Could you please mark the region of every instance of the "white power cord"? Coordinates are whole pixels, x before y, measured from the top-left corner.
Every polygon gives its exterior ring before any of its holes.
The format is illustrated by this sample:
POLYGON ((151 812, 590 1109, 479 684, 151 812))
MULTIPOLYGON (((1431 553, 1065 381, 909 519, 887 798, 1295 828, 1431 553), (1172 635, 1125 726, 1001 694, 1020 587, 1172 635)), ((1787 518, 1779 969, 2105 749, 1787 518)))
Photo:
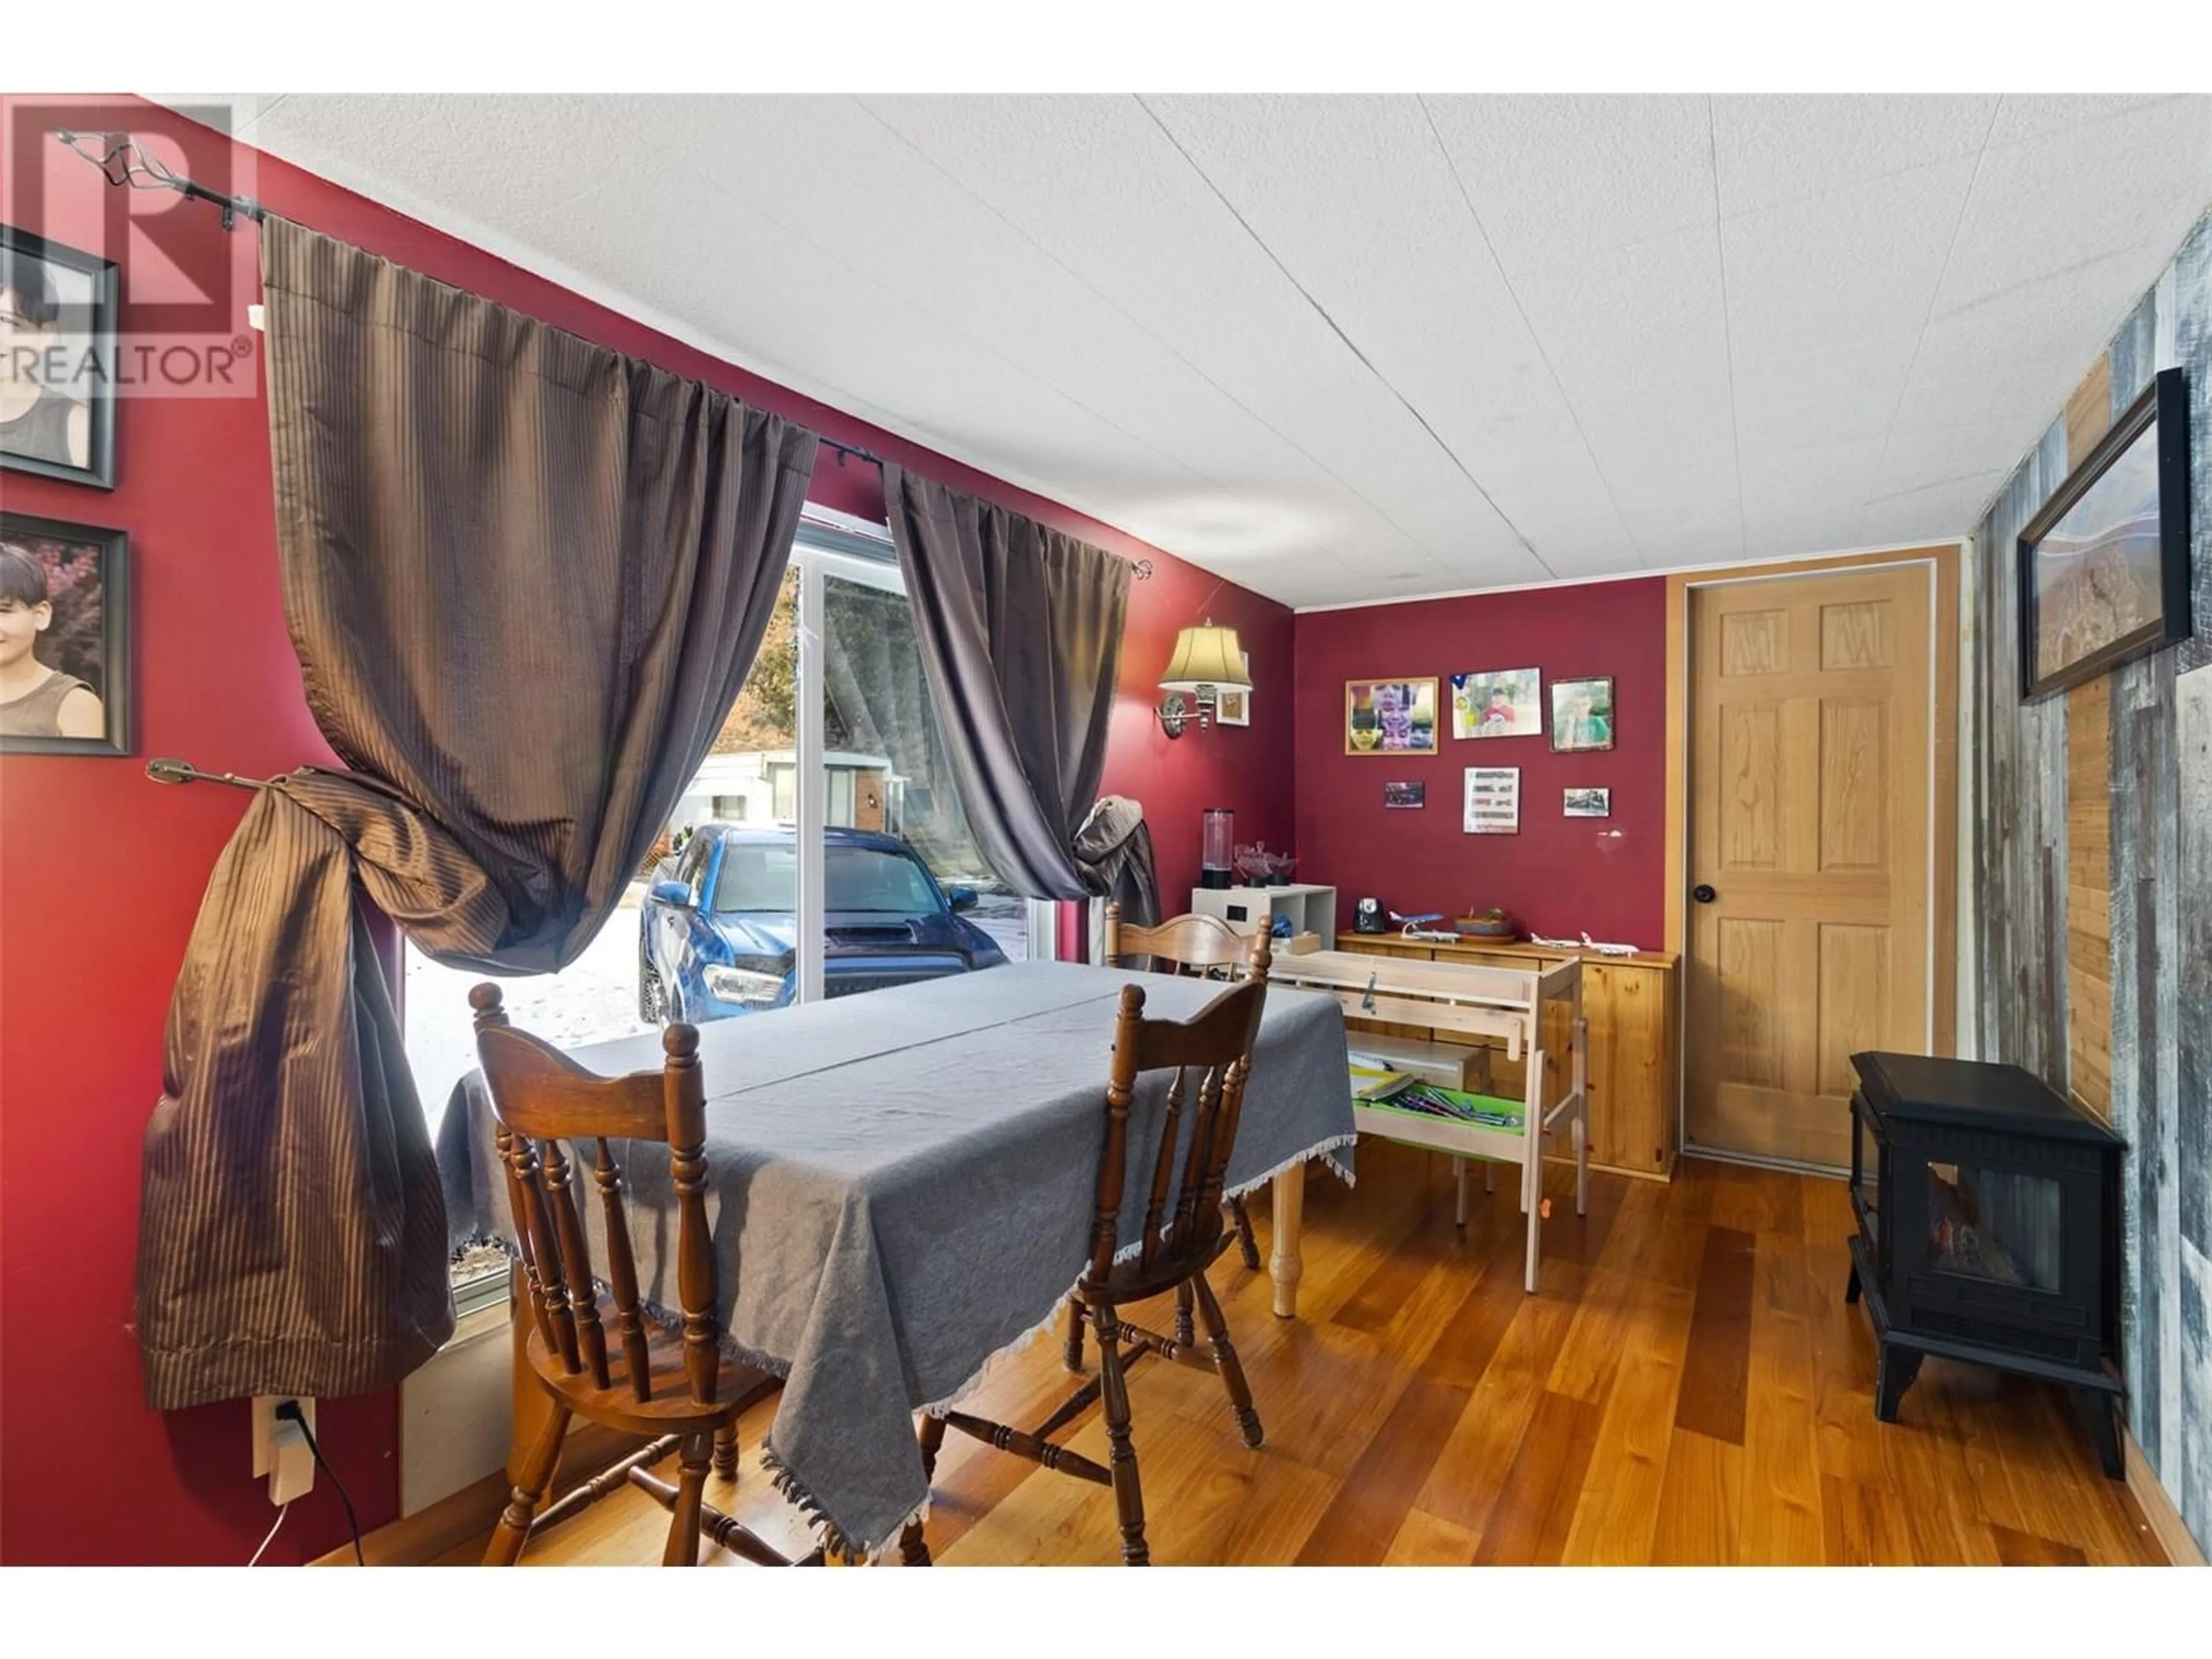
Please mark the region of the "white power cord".
POLYGON ((271 1528, 247 1564, 249 1567, 258 1565, 263 1555, 282 1526, 289 1508, 289 1500, 280 1506, 277 1516, 271 1528))

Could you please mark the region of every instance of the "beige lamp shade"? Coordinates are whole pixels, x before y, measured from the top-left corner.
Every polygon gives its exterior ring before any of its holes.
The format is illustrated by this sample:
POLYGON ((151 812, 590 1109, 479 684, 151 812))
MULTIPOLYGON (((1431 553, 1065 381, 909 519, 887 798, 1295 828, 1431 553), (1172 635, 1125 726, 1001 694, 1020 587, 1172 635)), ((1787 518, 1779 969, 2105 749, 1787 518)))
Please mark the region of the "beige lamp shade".
POLYGON ((1201 687, 1249 687, 1250 681, 1244 665, 1245 657, 1234 629, 1209 623, 1181 629, 1171 660, 1159 684, 1162 690, 1196 694, 1201 687))

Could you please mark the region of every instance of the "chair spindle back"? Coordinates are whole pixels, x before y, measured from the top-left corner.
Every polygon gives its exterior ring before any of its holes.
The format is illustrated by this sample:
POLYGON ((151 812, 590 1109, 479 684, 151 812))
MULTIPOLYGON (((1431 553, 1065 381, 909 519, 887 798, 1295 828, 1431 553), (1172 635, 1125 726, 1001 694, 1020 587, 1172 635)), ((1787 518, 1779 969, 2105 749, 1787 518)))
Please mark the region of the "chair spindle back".
POLYGON ((1146 1019, 1144 988, 1127 984, 1121 992, 1110 1081, 1107 1093, 1108 1131, 1099 1167, 1089 1279, 1103 1286, 1114 1266, 1128 1156, 1128 1115, 1143 1073, 1173 1069, 1152 1169, 1139 1257, 1142 1271, 1164 1270, 1203 1260, 1224 1234, 1221 1205, 1226 1165, 1233 1150, 1243 1093, 1267 988, 1255 976, 1225 991, 1188 1020, 1146 1019), (1195 1114, 1178 1170, 1176 1155, 1187 1109, 1195 1114))
POLYGON ((695 1401, 714 1402, 719 1370, 718 1279, 706 1206, 705 1099, 696 1027, 676 1022, 664 1032, 662 1069, 606 1079, 579 1067, 552 1046, 510 1025, 497 985, 485 981, 471 990, 477 1052, 489 1094, 533 1319, 544 1345, 573 1376, 588 1372, 595 1388, 611 1389, 615 1379, 568 1146, 596 1141, 592 1166, 606 1240, 605 1281, 629 1395, 641 1402, 653 1398, 647 1344, 627 1222, 624 1181, 611 1142, 633 1140, 667 1145, 678 1215, 678 1292, 684 1317, 685 1377, 695 1401))

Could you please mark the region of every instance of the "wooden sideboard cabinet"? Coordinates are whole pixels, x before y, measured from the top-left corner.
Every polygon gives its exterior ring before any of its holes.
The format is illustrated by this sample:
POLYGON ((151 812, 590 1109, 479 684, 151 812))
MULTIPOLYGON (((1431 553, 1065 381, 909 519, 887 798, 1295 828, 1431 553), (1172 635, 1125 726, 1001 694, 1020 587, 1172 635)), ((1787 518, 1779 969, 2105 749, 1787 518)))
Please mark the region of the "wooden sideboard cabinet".
MULTIPOLYGON (((1438 944, 1412 940, 1397 934, 1370 935, 1345 933, 1338 936, 1337 949, 1405 957, 1515 967, 1577 958, 1583 963, 1583 1010, 1588 1026, 1588 1113, 1592 1164, 1647 1178, 1671 1180, 1678 1147, 1678 1068, 1674 1047, 1678 963, 1673 953, 1645 952, 1623 957, 1513 943, 1438 944)), ((1524 1069, 1493 1044, 1489 1063, 1492 1092, 1518 1097, 1525 1087, 1524 1069)), ((1565 1093, 1565 1032, 1546 1030, 1547 1101, 1565 1093)), ((1443 1042, 1457 1041, 1453 1033, 1422 1027, 1352 1019, 1347 1027, 1443 1042)))

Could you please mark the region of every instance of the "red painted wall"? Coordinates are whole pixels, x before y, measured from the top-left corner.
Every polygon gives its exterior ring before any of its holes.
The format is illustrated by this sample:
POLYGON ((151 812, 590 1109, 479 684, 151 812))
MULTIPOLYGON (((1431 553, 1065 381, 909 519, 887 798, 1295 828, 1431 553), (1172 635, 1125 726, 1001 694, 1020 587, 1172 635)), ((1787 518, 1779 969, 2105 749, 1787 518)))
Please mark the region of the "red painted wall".
MULTIPOLYGON (((246 1408, 235 1401, 163 1417, 144 1409, 131 1322, 141 1135, 160 1087, 167 1001, 207 875, 243 808, 243 797, 216 787, 162 790, 142 775, 147 757, 177 754, 213 768, 263 775, 331 758, 308 717, 279 605, 264 405, 255 398, 126 402, 118 409, 118 487, 106 493, 5 473, 0 495, 9 508, 129 531, 136 623, 136 756, 117 762, 10 755, 0 763, 0 1562, 243 1562, 273 1518, 261 1484, 251 1479, 246 1408)), ((770 384, 300 170, 258 155, 248 189, 275 211, 610 346, 647 358, 1155 566, 1155 577, 1135 586, 1107 786, 1142 798, 1158 817, 1166 876, 1185 886, 1195 877, 1196 807, 1218 799, 1239 806, 1241 825, 1273 842, 1288 835, 1291 617, 1279 606, 1210 577, 1120 532, 770 384), (1243 630, 1261 686, 1253 728, 1164 742, 1141 708, 1174 636, 1206 606, 1243 630)), ((389 1393, 321 1405, 323 1439, 368 1528, 397 1513, 397 1396, 389 1393)), ((9 222, 76 246, 99 246, 106 188, 88 165, 59 155, 38 219, 9 222)), ((270 1550, 269 1561, 295 1561, 343 1541, 343 1516, 321 1480, 270 1550)), ((815 497, 845 511, 880 512, 875 469, 823 453, 815 497)), ((133 123, 205 152, 220 139, 148 106, 133 123)), ((226 237, 212 209, 180 205, 210 247, 226 237)), ((0 122, 20 100, 0 97, 0 122)))
POLYGON ((1296 817, 1301 878, 1339 888, 1339 927, 1349 927, 1354 899, 1372 894, 1399 912, 1504 908, 1528 930, 1656 948, 1662 941, 1664 782, 1664 581, 1651 578, 1298 615, 1296 620, 1296 817), (1540 667, 1547 704, 1553 679, 1612 675, 1615 680, 1616 747, 1607 751, 1555 755, 1547 736, 1456 741, 1449 735, 1449 678, 1453 672, 1540 667), (1345 753, 1343 701, 1346 679, 1437 678, 1443 726, 1437 757, 1412 758, 1345 753), (1521 830, 1515 836, 1469 836, 1462 830, 1462 775, 1472 765, 1521 768, 1521 830), (1567 786, 1610 787, 1612 816, 1607 820, 1564 818, 1560 796, 1567 786), (1427 804, 1418 811, 1384 808, 1384 781, 1425 781, 1427 804))

